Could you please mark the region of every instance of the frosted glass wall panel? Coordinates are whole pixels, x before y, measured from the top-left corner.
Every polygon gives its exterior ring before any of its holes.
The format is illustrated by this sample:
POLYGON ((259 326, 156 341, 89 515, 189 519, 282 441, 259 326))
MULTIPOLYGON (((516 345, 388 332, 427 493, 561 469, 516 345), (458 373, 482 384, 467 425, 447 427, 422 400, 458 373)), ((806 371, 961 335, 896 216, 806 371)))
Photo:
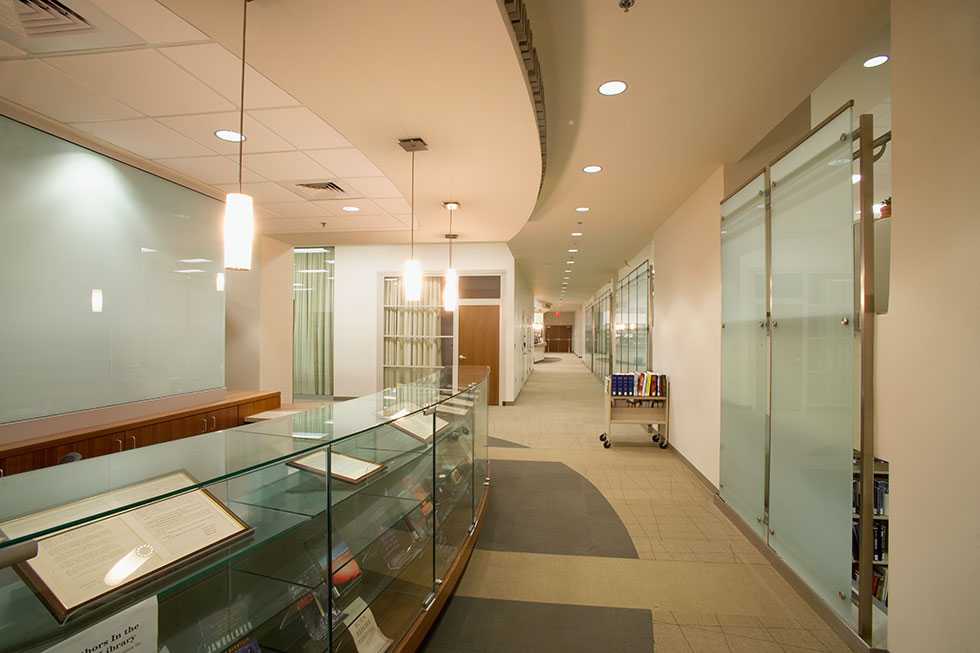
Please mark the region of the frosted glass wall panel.
POLYGON ((224 295, 215 276, 222 271, 222 203, 213 199, 6 118, 0 116, 0 313, 0 361, 0 423, 224 386, 224 295))
POLYGON ((848 109, 771 168, 773 301, 770 526, 770 544, 845 619, 851 620, 850 604, 854 350, 853 262, 851 156, 851 113, 848 109))
POLYGON ((764 178, 760 176, 722 205, 721 242, 722 270, 722 377, 720 495, 760 536, 765 537, 765 490, 769 380, 766 320, 766 285, 767 281, 764 191, 764 178))

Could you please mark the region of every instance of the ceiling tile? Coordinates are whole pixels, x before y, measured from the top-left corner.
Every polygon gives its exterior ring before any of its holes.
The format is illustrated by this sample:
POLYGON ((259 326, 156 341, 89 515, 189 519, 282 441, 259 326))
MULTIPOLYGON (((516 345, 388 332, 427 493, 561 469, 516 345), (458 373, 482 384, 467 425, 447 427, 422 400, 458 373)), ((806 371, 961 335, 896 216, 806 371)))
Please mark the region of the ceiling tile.
POLYGON ((393 215, 410 214, 411 212, 411 206, 403 198, 397 198, 395 199, 378 199, 375 202, 381 209, 393 215))
POLYGON ((0 62, 0 96, 36 111, 61 122, 77 122, 111 120, 142 117, 138 112, 75 82, 65 74, 39 60, 20 59, 0 62))
MULTIPOLYGON (((282 186, 273 182, 258 182, 244 184, 244 192, 252 196, 256 203, 270 203, 270 204, 301 201, 300 197, 294 194, 282 186)), ((218 187, 227 192, 238 192, 238 184, 223 184, 218 187)))
POLYGON ((316 205, 328 208, 331 215, 338 216, 369 216, 384 215, 384 212, 372 201, 365 199, 346 199, 342 200, 322 200, 314 202, 316 205), (361 211, 350 213, 343 211, 343 208, 348 206, 357 207, 361 211))
POLYGON ((11 44, 0 39, 0 57, 14 57, 27 55, 27 53, 11 44))
MULTIPOLYGON (((240 99, 241 59, 217 43, 209 43, 166 48, 158 50, 163 54, 220 93, 238 108, 240 99)), ((245 103, 247 109, 296 106, 299 102, 250 66, 246 66, 245 103)))
POLYGON ((199 113, 232 110, 234 105, 155 50, 143 49, 47 58, 45 61, 91 87, 101 89, 109 95, 150 116, 199 113))
POLYGON ((266 153, 245 153, 244 157, 246 166, 273 181, 300 180, 326 180, 332 177, 332 173, 302 152, 296 151, 288 152, 266 153))
POLYGON ((143 119, 82 123, 72 123, 74 128, 93 135, 110 143, 144 157, 151 159, 196 156, 204 156, 212 153, 199 144, 148 118, 143 119))
POLYGON ((333 215, 328 207, 319 206, 313 202, 303 201, 301 202, 275 203, 263 205, 277 215, 283 218, 317 218, 326 217, 333 215))
MULTIPOLYGON (((193 157, 162 159, 158 159, 155 161, 170 168, 207 184, 228 184, 237 183, 238 177, 238 162, 230 157, 216 156, 193 157)), ((246 168, 244 172, 244 178, 246 182, 265 181, 265 178, 246 168)))
POLYGON ((405 226, 388 216, 374 216, 363 218, 326 218, 321 220, 315 219, 273 219, 265 221, 262 225, 262 233, 305 233, 325 231, 370 231, 393 230, 404 230, 405 226), (321 222, 325 222, 325 226, 321 226, 321 222))
POLYGON ((365 155, 355 148, 344 148, 342 149, 316 150, 308 152, 308 154, 341 177, 379 177, 384 175, 365 155))
MULTIPOLYGON (((237 156, 240 144, 220 140, 213 134, 220 129, 238 130, 240 117, 236 111, 160 118, 160 122, 219 153, 237 156)), ((246 114, 244 127, 246 138, 244 149, 246 154, 250 153, 293 150, 293 146, 263 125, 246 114)))
POLYGON ((341 181, 357 190, 361 194, 370 198, 393 198, 402 199, 401 194, 392 182, 385 177, 363 177, 359 178, 346 178, 341 181))
POLYGON ((248 113, 300 149, 337 148, 351 147, 350 143, 338 132, 325 121, 304 106, 295 108, 269 109, 251 111, 248 113))
POLYGON ((90 0, 117 21, 149 43, 174 43, 201 40, 208 40, 208 37, 159 3, 155 0, 90 0))

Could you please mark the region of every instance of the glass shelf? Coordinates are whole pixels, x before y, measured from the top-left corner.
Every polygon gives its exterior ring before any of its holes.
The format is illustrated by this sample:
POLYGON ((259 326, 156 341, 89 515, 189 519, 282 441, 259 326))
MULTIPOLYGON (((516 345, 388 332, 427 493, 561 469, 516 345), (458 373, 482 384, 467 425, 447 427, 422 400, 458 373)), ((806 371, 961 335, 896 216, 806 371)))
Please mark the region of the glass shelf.
POLYGON ((131 605, 154 596, 158 599, 160 650, 220 652, 241 639, 252 637, 266 650, 313 651, 355 651, 346 628, 369 609, 385 635, 396 642, 405 635, 471 535, 485 489, 487 450, 486 368, 441 368, 375 394, 245 426, 72 463, 70 476, 60 466, 0 478, 0 551, 34 540, 41 554, 0 571, 0 653, 48 647, 131 605), (99 556, 73 555, 73 564, 82 565, 102 594, 74 599, 70 576, 53 551, 71 549, 88 533, 142 542, 120 558, 110 551, 99 556), (118 582, 109 580, 126 558, 146 545, 150 550, 146 571, 129 569, 118 582), (179 531, 178 548, 199 537, 189 551, 169 557, 161 539, 179 531), (205 535, 218 517, 233 525, 231 537, 209 541, 205 535), (174 509, 179 501, 198 501, 202 515, 174 509), (330 459, 333 471, 366 475, 327 478, 326 460, 330 459), (345 613, 329 626, 331 608, 345 613), (164 529, 161 514, 170 519, 170 530, 164 529))

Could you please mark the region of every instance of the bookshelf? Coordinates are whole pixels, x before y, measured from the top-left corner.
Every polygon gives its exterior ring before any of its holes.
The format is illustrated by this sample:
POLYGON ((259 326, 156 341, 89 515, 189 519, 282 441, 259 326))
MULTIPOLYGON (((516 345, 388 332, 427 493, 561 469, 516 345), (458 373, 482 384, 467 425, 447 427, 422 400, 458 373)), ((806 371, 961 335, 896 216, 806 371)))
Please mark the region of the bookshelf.
MULTIPOLYGON (((874 487, 872 514, 873 525, 871 531, 873 538, 873 552, 872 569, 874 574, 872 603, 875 609, 883 615, 887 615, 889 562, 888 557, 889 511, 889 462, 876 458, 873 465, 874 487)), ((853 454, 852 507, 852 587, 851 598, 854 603, 858 603, 859 557, 862 528, 861 505, 866 500, 861 493, 862 482, 861 453, 855 450, 853 454)))
POLYGON ((603 448, 610 448, 612 444, 610 438, 612 427, 617 424, 645 425, 653 442, 663 449, 669 447, 669 400, 670 384, 667 376, 646 372, 616 374, 605 377, 604 407, 607 430, 598 436, 603 448))

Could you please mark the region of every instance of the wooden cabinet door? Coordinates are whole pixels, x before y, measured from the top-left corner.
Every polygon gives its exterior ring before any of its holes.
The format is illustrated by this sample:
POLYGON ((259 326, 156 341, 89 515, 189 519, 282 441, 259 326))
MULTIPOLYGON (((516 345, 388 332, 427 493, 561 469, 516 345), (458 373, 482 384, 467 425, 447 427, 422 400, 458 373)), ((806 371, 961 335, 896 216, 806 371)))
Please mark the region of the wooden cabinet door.
POLYGON ((125 447, 125 432, 119 432, 106 435, 100 436, 91 440, 91 456, 95 457, 123 451, 125 447))
POLYGON ((210 430, 219 430, 231 428, 239 425, 238 414, 238 409, 235 405, 215 411, 211 414, 213 418, 211 421, 214 427, 210 430))
POLYGON ((45 466, 44 451, 34 451, 0 459, 0 476, 8 476, 14 474, 25 472, 41 468, 45 466))
POLYGON ((92 439, 85 439, 49 448, 44 451, 44 466, 52 466, 60 464, 65 457, 75 453, 80 454, 83 459, 92 457, 92 453, 93 443, 92 439))

